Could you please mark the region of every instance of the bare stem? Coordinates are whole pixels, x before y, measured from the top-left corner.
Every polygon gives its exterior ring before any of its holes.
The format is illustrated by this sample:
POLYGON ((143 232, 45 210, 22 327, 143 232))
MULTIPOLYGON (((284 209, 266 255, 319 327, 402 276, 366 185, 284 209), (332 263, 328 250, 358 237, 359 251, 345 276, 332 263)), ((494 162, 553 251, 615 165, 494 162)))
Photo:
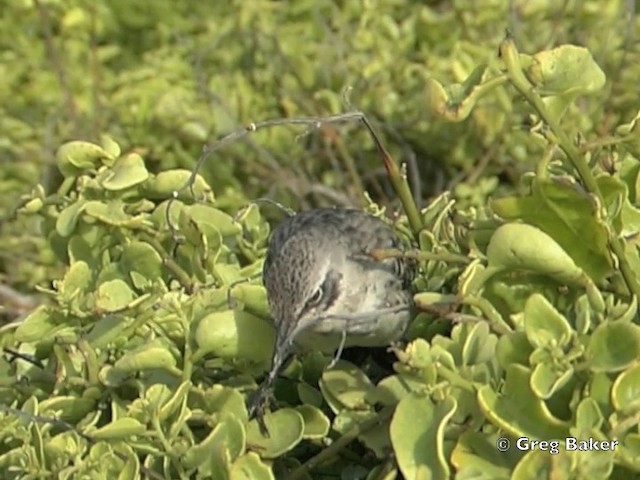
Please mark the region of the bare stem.
MULTIPOLYGON (((406 177, 382 144, 380 139, 369 120, 363 112, 354 111, 341 114, 325 116, 284 118, 271 119, 249 124, 244 128, 237 130, 210 144, 206 145, 190 176, 184 184, 175 192, 167 207, 167 216, 169 220, 169 210, 174 199, 178 198, 180 193, 192 187, 200 169, 204 163, 213 153, 234 142, 247 136, 252 133, 265 128, 288 125, 305 125, 318 128, 324 124, 360 121, 365 125, 377 149, 382 155, 385 168, 392 184, 402 203, 410 225, 415 235, 422 229, 422 223, 420 215, 413 197, 406 177)), ((170 228, 176 229, 169 221, 170 228)))

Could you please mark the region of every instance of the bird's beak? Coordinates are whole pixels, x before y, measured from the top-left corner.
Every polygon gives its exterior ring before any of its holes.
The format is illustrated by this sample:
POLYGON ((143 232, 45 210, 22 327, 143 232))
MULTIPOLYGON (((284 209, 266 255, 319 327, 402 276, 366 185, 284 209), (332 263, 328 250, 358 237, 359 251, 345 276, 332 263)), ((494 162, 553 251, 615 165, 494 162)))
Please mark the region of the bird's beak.
MULTIPOLYGON (((272 358, 272 363, 271 368, 267 377, 252 400, 249 409, 249 417, 257 419, 260 430, 265 437, 269 438, 269 432, 264 421, 263 414, 263 410, 264 404, 272 392, 273 386, 277 377, 291 355, 292 337, 295 332, 290 328, 284 328, 282 327, 277 329, 276 338, 272 358)), ((282 325, 291 325, 289 323, 282 325)))
POLYGON ((277 331, 275 343, 272 358, 271 369, 268 376, 267 383, 271 387, 291 354, 292 340, 293 329, 285 327, 283 325, 291 325, 291 323, 282 323, 283 327, 279 328, 277 331))

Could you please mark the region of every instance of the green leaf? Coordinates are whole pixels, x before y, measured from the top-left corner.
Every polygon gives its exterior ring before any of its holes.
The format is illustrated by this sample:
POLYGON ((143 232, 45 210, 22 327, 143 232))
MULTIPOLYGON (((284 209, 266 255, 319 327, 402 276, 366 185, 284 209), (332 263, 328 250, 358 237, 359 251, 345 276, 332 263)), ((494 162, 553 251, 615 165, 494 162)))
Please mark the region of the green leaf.
POLYGON ((270 318, 270 311, 267 299, 266 289, 261 285, 253 285, 246 283, 240 283, 231 287, 230 296, 233 300, 233 301, 241 303, 244 309, 248 312, 259 317, 266 319, 270 318))
POLYGON ((60 212, 56 222, 56 230, 60 236, 65 238, 70 236, 76 228, 79 218, 85 207, 86 203, 85 199, 78 199, 77 201, 68 206, 60 212))
POLYGON ((611 396, 614 407, 621 412, 636 413, 640 410, 640 364, 637 363, 621 373, 616 379, 612 387, 611 396))
POLYGON ((487 323, 483 322, 476 322, 470 329, 464 341, 462 348, 462 365, 478 365, 490 361, 495 355, 497 341, 497 337, 489 332, 489 327, 487 323))
POLYGON ((140 462, 135 452, 128 449, 126 453, 126 462, 124 466, 118 475, 117 480, 136 480, 140 478, 140 462))
POLYGON ((303 438, 308 439, 321 439, 327 436, 330 428, 330 421, 324 413, 320 409, 310 405, 297 406, 296 409, 302 416, 304 421, 304 431, 303 438))
POLYGON ((70 302, 81 293, 88 291, 91 287, 93 273, 87 263, 80 261, 72 264, 67 271, 62 281, 59 286, 59 297, 62 302, 70 302))
POLYGON ((494 200, 490 202, 491 209, 501 217, 508 220, 520 220, 545 232, 549 237, 537 235, 531 239, 523 232, 514 242, 516 248, 518 241, 535 258, 536 248, 545 258, 543 265, 545 270, 552 272, 556 271, 568 280, 580 278, 580 270, 584 270, 596 284, 612 272, 613 261, 608 246, 607 226, 599 215, 597 205, 594 200, 572 182, 535 178, 531 185, 531 195, 524 197, 508 197, 494 200), (566 258, 567 254, 574 260, 578 270, 566 258), (545 241, 552 241, 551 246, 545 248, 545 241), (526 247, 534 241, 537 243, 532 247, 526 247), (555 261, 560 262, 558 266, 554 267, 555 261))
POLYGON ((509 223, 499 227, 492 236, 487 249, 487 255, 489 266, 487 275, 491 272, 506 270, 525 270, 543 274, 569 285, 584 285, 586 281, 584 273, 574 262, 570 256, 548 235, 539 229, 531 225, 516 223, 509 223))
POLYGON ((210 186, 206 182, 199 174, 195 176, 192 187, 185 187, 186 183, 191 180, 192 172, 189 170, 178 169, 160 172, 157 175, 150 178, 144 183, 142 192, 148 199, 155 200, 161 200, 173 198, 174 192, 178 192, 178 199, 183 200, 187 200, 200 199, 204 201, 213 202, 213 193, 210 186))
POLYGON ((176 360, 172 353, 159 342, 155 341, 133 350, 128 351, 114 363, 114 368, 123 372, 134 372, 151 369, 173 369, 176 364, 176 360))
POLYGON ((545 362, 535 365, 531 378, 531 388, 536 396, 545 400, 551 398, 554 394, 568 383, 574 373, 573 368, 560 368, 550 363, 545 362))
POLYGON ((245 432, 243 427, 239 420, 232 416, 225 416, 223 420, 215 426, 206 438, 196 445, 189 448, 186 454, 182 460, 183 465, 187 468, 195 468, 211 460, 206 452, 224 449, 228 452, 228 457, 231 462, 245 451, 245 432))
MULTIPOLYGON (((320 382, 321 391, 341 406, 340 410, 343 408, 358 410, 368 407, 367 399, 369 395, 373 394, 375 388, 368 377, 356 366, 343 360, 339 360, 334 367, 325 371, 320 382)), ((332 407, 337 414, 338 405, 333 404, 332 407)))
POLYGON ((190 381, 183 381, 175 391, 171 397, 164 402, 158 413, 158 419, 163 422, 177 412, 185 407, 188 393, 192 385, 190 381))
POLYGON ((592 333, 586 349, 586 356, 590 361, 591 369, 595 371, 614 372, 622 370, 626 368, 640 357, 640 328, 636 325, 620 321, 601 323, 592 333))
POLYGON ((289 451, 295 447, 302 439, 304 434, 304 423, 302 415, 294 409, 286 408, 264 415, 264 421, 271 436, 267 437, 263 436, 256 420, 250 421, 247 426, 247 446, 253 450, 259 453, 262 458, 276 458, 289 451))
POLYGON ((231 480, 276 480, 270 468, 262 462, 257 454, 253 452, 250 452, 236 459, 231 468, 230 476, 231 480))
POLYGON ((45 339, 53 340, 56 332, 67 326, 59 323, 59 314, 53 311, 47 306, 41 305, 32 312, 20 323, 15 332, 15 339, 20 342, 34 342, 45 339))
POLYGON ((58 166, 61 172, 65 177, 76 176, 82 173, 83 171, 97 168, 103 159, 112 159, 111 154, 99 146, 91 143, 80 141, 71 141, 64 144, 57 150, 56 155, 58 166))
POLYGON ((542 439, 564 438, 568 436, 570 424, 553 416, 544 402, 536 396, 530 386, 530 379, 531 371, 527 368, 520 365, 510 365, 506 370, 506 377, 503 392, 497 392, 489 385, 482 385, 478 391, 478 400, 480 408, 490 422, 507 433, 514 438, 525 436, 531 439, 542 439))
POLYGON ((398 403, 411 392, 418 392, 425 391, 426 387, 425 382, 418 378, 415 378, 409 375, 392 375, 380 381, 376 387, 375 399, 384 405, 393 405, 398 403))
POLYGON ((236 222, 232 216, 218 209, 206 204, 197 203, 186 207, 185 209, 194 220, 199 223, 206 223, 215 227, 223 237, 231 237, 240 234, 242 230, 240 225, 236 222))
POLYGON ((412 393, 406 397, 398 404, 390 425, 390 434, 391 440, 399 467, 405 478, 437 479, 448 478, 450 474, 450 470, 444 447, 444 434, 447 423, 456 410, 457 405, 454 397, 447 397, 440 403, 434 404, 429 397, 416 393, 412 393))
POLYGON ((604 421, 604 417, 598 404, 592 397, 586 397, 581 400, 576 410, 576 426, 580 432, 589 432, 594 430, 598 430, 601 428, 604 421))
POLYGON ((534 294, 526 301, 524 312, 524 327, 527 338, 533 347, 540 347, 544 348, 552 346, 564 347, 568 345, 572 337, 572 329, 568 322, 551 304, 546 298, 539 294, 534 294))
POLYGON ((543 95, 583 94, 596 92, 604 87, 606 80, 605 74, 596 63, 588 49, 572 45, 563 45, 556 48, 539 52, 531 57, 531 63, 524 72, 536 88, 537 92, 543 95))
POLYGON ((466 431, 459 437, 449 459, 456 470, 456 478, 480 480, 509 480, 512 468, 517 458, 514 453, 515 448, 503 453, 496 448, 497 438, 491 438, 479 432, 466 431))
POLYGON ((124 309, 132 302, 135 297, 135 295, 127 283, 119 279, 115 279, 113 280, 107 281, 99 285, 95 301, 96 307, 107 312, 116 312, 124 309))
POLYGON ((113 200, 108 202, 96 201, 88 201, 85 205, 85 210, 86 214, 97 219, 107 225, 119 227, 135 227, 142 224, 142 217, 131 217, 124 212, 124 203, 119 200, 113 200))
POLYGON ((243 421, 248 420, 248 413, 245 403, 245 399, 236 389, 219 385, 214 385, 204 391, 201 399, 202 403, 202 409, 206 412, 211 414, 223 412, 227 414, 231 414, 243 421))
POLYGON ((129 274, 134 285, 138 288, 142 288, 156 279, 163 277, 164 269, 164 263, 162 258, 158 251, 148 243, 141 241, 134 241, 124 246, 120 260, 120 265, 121 271, 129 274), (143 280, 136 277, 135 282, 132 273, 139 273, 145 279, 143 280))
POLYGON ((512 364, 519 364, 525 366, 529 366, 529 357, 533 351, 531 344, 528 339, 526 333, 522 331, 517 331, 509 334, 501 336, 498 341, 496 348, 496 356, 501 367, 505 369, 512 364))
POLYGON ((94 440, 124 440, 136 435, 140 435, 146 432, 145 426, 133 418, 125 417, 114 421, 99 429, 89 429, 83 433, 85 434, 94 440))
POLYGON ((43 400, 39 406, 39 412, 43 414, 55 413, 58 419, 74 424, 90 413, 98 404, 99 398, 70 396, 70 395, 51 397, 43 400))
POLYGON ((428 111, 441 117, 448 121, 457 122, 465 120, 469 115, 480 98, 487 92, 487 88, 482 88, 482 84, 487 67, 486 65, 478 65, 462 84, 453 84, 445 87, 436 80, 432 78, 426 79, 426 84, 428 111))
POLYGON ((108 152, 112 159, 117 159, 121 154, 121 149, 118 143, 110 136, 105 134, 100 134, 100 143, 102 148, 107 152, 108 152))
POLYGON ((125 330, 129 328, 130 322, 120 316, 114 315, 108 315, 101 318, 94 323, 85 338, 93 348, 102 349, 115 342, 119 339, 125 330))
POLYGON ((147 180, 149 173, 146 168, 142 157, 136 153, 131 153, 117 159, 112 168, 104 172, 99 179, 100 183, 105 190, 116 191, 123 190, 139 184, 147 180))
POLYGON ((601 175, 596 178, 600 190, 604 198, 608 210, 610 221, 613 226, 615 231, 620 235, 626 237, 633 237, 640 229, 640 209, 633 205, 629 199, 630 194, 628 186, 620 178, 607 175, 601 175))
POLYGON ((361 432, 357 437, 359 441, 379 459, 385 458, 392 449, 389 434, 389 426, 388 422, 378 421, 376 425, 371 425, 372 421, 377 418, 379 414, 372 410, 363 410, 363 411, 344 409, 337 414, 333 422, 333 430, 339 434, 345 435, 353 431, 364 423, 369 422, 369 428, 364 429, 360 428, 361 432))
POLYGON ((247 312, 236 310, 226 310, 219 312, 214 312, 204 317, 198 324, 195 331, 195 338, 198 348, 195 358, 200 358, 207 354, 214 354, 219 357, 229 359, 247 359, 267 368, 271 361, 271 356, 275 339, 275 333, 273 327, 266 321, 247 312))

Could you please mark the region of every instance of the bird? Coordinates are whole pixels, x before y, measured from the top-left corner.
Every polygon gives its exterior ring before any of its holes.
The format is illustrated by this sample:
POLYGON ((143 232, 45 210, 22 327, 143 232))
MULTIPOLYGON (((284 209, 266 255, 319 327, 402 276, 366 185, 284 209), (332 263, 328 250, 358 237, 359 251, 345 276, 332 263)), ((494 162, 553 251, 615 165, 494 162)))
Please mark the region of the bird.
POLYGON ((359 210, 347 208, 318 208, 293 214, 276 227, 269 238, 262 274, 268 302, 276 333, 270 371, 250 404, 249 417, 257 419, 262 433, 268 435, 263 419, 265 405, 269 400, 274 381, 294 353, 316 351, 336 355, 329 368, 337 361, 344 347, 375 347, 388 346, 402 338, 410 322, 413 306, 411 288, 413 273, 413 265, 401 256, 379 259, 371 255, 373 250, 401 249, 402 245, 393 228, 380 218, 359 210))

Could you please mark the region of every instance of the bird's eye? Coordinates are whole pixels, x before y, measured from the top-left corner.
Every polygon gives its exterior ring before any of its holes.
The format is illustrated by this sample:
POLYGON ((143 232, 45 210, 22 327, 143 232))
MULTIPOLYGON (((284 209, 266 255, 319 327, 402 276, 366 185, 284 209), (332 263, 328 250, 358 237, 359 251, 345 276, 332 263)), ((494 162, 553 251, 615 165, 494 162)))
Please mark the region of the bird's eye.
POLYGON ((321 286, 316 289, 308 300, 306 304, 306 308, 311 308, 316 306, 322 301, 324 293, 324 290, 322 286, 321 286))

